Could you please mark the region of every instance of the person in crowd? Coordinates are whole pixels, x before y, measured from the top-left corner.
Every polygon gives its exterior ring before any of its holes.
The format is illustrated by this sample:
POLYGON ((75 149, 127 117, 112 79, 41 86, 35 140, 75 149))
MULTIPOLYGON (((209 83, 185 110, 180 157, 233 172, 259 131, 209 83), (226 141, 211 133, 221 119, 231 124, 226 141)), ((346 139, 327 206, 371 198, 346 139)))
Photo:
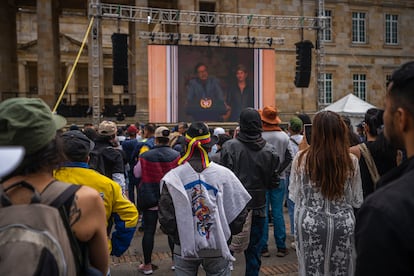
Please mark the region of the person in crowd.
POLYGON ((97 139, 98 135, 98 134, 95 128, 93 127, 87 127, 89 128, 85 128, 84 127, 83 132, 90 140, 95 141, 97 139))
POLYGON ((181 156, 183 156, 184 155, 186 150, 185 145, 186 147, 185 136, 186 132, 188 128, 188 124, 185 122, 179 122, 177 126, 177 131, 178 135, 176 137, 175 141, 174 141, 170 143, 171 147, 179 152, 180 152, 181 156))
POLYGON ((237 234, 242 230, 247 214, 245 207, 251 197, 235 175, 229 169, 208 160, 208 152, 216 141, 216 137, 210 135, 208 127, 204 122, 192 122, 186 134, 187 149, 186 154, 178 161, 181 165, 167 173, 161 180, 161 195, 159 205, 159 220, 162 230, 173 238, 175 244, 174 251, 175 275, 196 275, 201 264, 207 275, 230 275, 230 262, 235 260, 227 246, 232 234, 237 234))
MULTIPOLYGON (((213 135, 217 137, 221 134, 225 134, 227 132, 221 127, 215 127, 213 130, 212 136, 213 135)), ((217 144, 213 145, 213 146, 211 150, 211 152, 209 152, 209 155, 210 159, 212 158, 210 157, 216 153, 218 148, 217 144)))
MULTIPOLYGON (((53 177, 53 170, 64 160, 64 156, 61 138, 55 133, 66 125, 66 121, 63 117, 53 114, 45 102, 37 98, 25 98, 21 97, 6 100, 0 103, 0 146, 20 146, 24 148, 25 153, 20 165, 2 178, 2 188, 6 189, 16 183, 26 182, 32 186, 41 194, 49 187, 58 184, 53 177)), ((107 237, 105 223, 105 208, 99 193, 90 187, 82 185, 70 199, 69 208, 67 208, 70 225, 79 247, 84 248, 88 251, 90 265, 106 275, 109 266, 107 237)), ((8 195, 10 199, 14 204, 30 202, 32 194, 21 186, 12 190, 8 195)), ((68 275, 76 275, 76 267, 68 266, 68 275)))
POLYGON ((267 189, 278 183, 279 179, 277 170, 280 166, 279 156, 275 147, 262 138, 262 121, 259 112, 252 108, 245 108, 240 115, 240 126, 235 138, 228 141, 222 145, 221 156, 221 164, 233 171, 251 196, 252 200, 248 203, 247 208, 252 214, 250 238, 248 247, 244 252, 246 264, 246 268, 245 275, 252 276, 259 274, 261 263, 261 258, 262 238, 264 234, 264 230, 266 214, 266 193, 267 189))
POLYGON ((136 190, 139 183, 139 179, 134 176, 133 171, 135 164, 134 160, 132 155, 135 148, 139 143, 137 139, 138 128, 133 124, 127 128, 127 133, 128 137, 122 144, 122 149, 125 155, 126 161, 127 159, 129 169, 127 170, 128 184, 128 197, 131 202, 135 204, 136 202, 135 197, 136 199, 136 190))
POLYGON ((125 178, 124 159, 123 155, 120 151, 116 149, 119 146, 116 140, 117 127, 115 123, 111 121, 103 121, 99 124, 98 131, 98 136, 95 140, 95 149, 98 155, 102 156, 104 164, 104 171, 99 172, 117 182, 121 187, 124 194, 126 189, 125 178))
POLYGON ((371 108, 366 112, 363 126, 366 138, 366 141, 350 148, 350 151, 359 158, 359 164, 361 173, 362 185, 365 198, 376 190, 379 177, 391 169, 397 166, 397 150, 386 141, 383 132, 383 110, 375 108, 371 108))
POLYGON ((197 78, 191 79, 188 84, 187 89, 187 113, 196 121, 223 121, 223 116, 227 111, 224 101, 224 95, 220 83, 218 79, 209 75, 207 65, 203 63, 198 63, 195 67, 195 73, 197 74, 197 78))
POLYGON ((349 139, 351 147, 357 145, 361 143, 360 140, 360 138, 357 133, 354 132, 351 122, 350 118, 347 116, 343 115, 341 116, 343 120, 346 124, 349 129, 349 139))
POLYGON ((295 203, 295 238, 299 269, 299 275, 353 275, 355 266, 354 261, 354 234, 355 220, 353 208, 359 208, 363 201, 362 188, 357 158, 349 152, 348 129, 338 113, 330 111, 323 111, 316 114, 313 120, 312 141, 309 147, 296 155, 292 165, 289 191, 295 203))
POLYGON ((363 121, 361 122, 360 123, 356 125, 356 132, 359 137, 360 143, 362 143, 366 141, 366 137, 364 131, 364 123, 363 121))
POLYGON ((139 155, 153 148, 155 144, 155 139, 154 134, 156 127, 156 125, 152 123, 147 123, 144 125, 143 132, 143 140, 139 143, 137 145, 132 153, 132 158, 135 158, 135 161, 138 162, 139 155))
POLYGON ((305 125, 311 125, 312 123, 312 119, 307 114, 303 113, 299 113, 299 114, 295 115, 300 118, 303 124, 302 132, 301 133, 303 136, 302 142, 299 145, 299 150, 301 150, 305 149, 309 146, 308 142, 306 138, 305 131, 305 125))
POLYGON ((215 153, 210 155, 210 160, 219 164, 221 164, 221 152, 222 146, 224 143, 232 138, 231 136, 225 133, 221 134, 219 134, 217 135, 218 139, 217 144, 217 149, 215 153))
POLYGON ((58 180, 66 182, 90 187, 98 191, 104 203, 106 214, 106 220, 107 232, 110 236, 109 241, 109 254, 119 257, 127 250, 135 233, 138 217, 138 213, 136 207, 127 199, 123 196, 122 191, 119 185, 111 179, 89 168, 88 163, 90 151, 94 148, 95 144, 85 135, 79 131, 75 130, 66 132, 61 135, 63 142, 63 149, 67 159, 59 169, 55 170, 54 177, 58 180), (114 227, 114 231, 110 230, 114 227))
POLYGON ((276 182, 276 185, 266 190, 266 216, 263 237, 262 241, 263 245, 262 252, 262 256, 266 257, 270 257, 268 246, 269 220, 269 215, 272 215, 274 237, 277 249, 276 257, 283 257, 288 254, 288 250, 286 246, 286 229, 283 212, 283 207, 285 199, 285 188, 286 183, 285 170, 288 168, 292 161, 292 156, 289 144, 289 137, 280 127, 281 119, 279 118, 277 109, 272 106, 265 106, 263 110, 259 110, 263 127, 263 131, 262 135, 263 139, 274 146, 280 161, 280 166, 277 171, 279 179, 279 183, 276 182), (271 214, 269 214, 269 206, 271 209, 271 214))
MULTIPOLYGON (((139 199, 138 202, 143 213, 143 219, 145 222, 143 226, 144 234, 142 240, 142 246, 144 257, 144 263, 140 265, 138 269, 146 275, 153 273, 153 266, 151 262, 151 257, 154 245, 154 237, 158 220, 158 205, 160 194, 160 180, 166 173, 177 166, 180 158, 180 153, 168 146, 170 131, 167 127, 161 126, 156 129, 154 134, 155 140, 155 147, 139 156, 139 160, 134 169, 135 177, 143 179, 139 185, 138 194, 139 199)), ((174 242, 169 237, 169 245, 173 255, 174 242)))
POLYGON ((241 112, 244 108, 249 107, 254 107, 254 95, 253 86, 248 81, 248 72, 246 66, 239 64, 236 69, 236 83, 229 88, 227 95, 226 104, 230 106, 229 115, 229 121, 237 122, 241 112))
MULTIPOLYGON (((292 155, 294 158, 299 151, 299 145, 301 144, 303 137, 302 133, 303 125, 302 121, 296 116, 294 116, 290 119, 288 129, 289 137, 289 141, 290 147, 292 151, 292 155)), ((287 192, 286 204, 288 209, 289 218, 290 222, 290 233, 293 238, 294 234, 294 207, 295 205, 293 199, 289 197, 289 189, 290 181, 291 165, 287 168, 286 173, 286 183, 287 189, 284 191, 287 192)), ((294 249, 296 249, 293 241, 290 246, 294 249)))
POLYGON ((119 122, 124 121, 126 116, 126 115, 122 110, 122 108, 118 108, 116 113, 115 114, 116 120, 119 122))
POLYGON ((411 214, 414 212, 414 189, 413 185, 414 179, 414 82, 414 62, 412 61, 404 64, 392 73, 385 98, 384 127, 384 133, 387 140, 396 148, 405 149, 407 158, 397 167, 382 176, 378 184, 381 188, 366 199, 357 215, 356 236, 357 261, 355 276, 370 275, 414 275, 414 269, 412 261, 414 257, 414 242, 411 234, 414 227, 414 220, 411 214))

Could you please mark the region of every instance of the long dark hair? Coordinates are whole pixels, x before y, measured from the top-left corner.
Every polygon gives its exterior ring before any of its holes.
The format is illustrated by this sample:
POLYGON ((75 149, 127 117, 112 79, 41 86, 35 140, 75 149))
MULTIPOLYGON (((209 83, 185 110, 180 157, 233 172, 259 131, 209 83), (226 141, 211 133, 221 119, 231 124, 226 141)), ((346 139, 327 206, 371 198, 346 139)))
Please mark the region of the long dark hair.
POLYGON ((351 157, 349 151, 349 140, 348 129, 338 113, 330 111, 324 111, 316 114, 313 120, 312 130, 311 145, 301 153, 298 160, 300 165, 304 156, 306 155, 305 166, 305 171, 315 186, 320 188, 321 193, 323 197, 329 200, 333 200, 341 198, 344 193, 344 188, 346 180, 354 169, 351 157))

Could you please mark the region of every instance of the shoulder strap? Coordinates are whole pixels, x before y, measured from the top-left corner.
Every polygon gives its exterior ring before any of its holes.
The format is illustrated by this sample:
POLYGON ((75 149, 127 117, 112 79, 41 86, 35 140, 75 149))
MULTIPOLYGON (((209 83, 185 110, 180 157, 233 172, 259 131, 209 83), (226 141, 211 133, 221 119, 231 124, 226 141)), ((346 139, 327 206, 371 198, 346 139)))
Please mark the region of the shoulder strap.
POLYGON ((42 203, 48 204, 58 209, 59 213, 61 217, 67 233, 75 261, 76 266, 76 270, 78 274, 84 269, 85 265, 85 254, 82 250, 71 228, 68 210, 65 205, 70 198, 83 186, 80 185, 70 184, 58 181, 52 181, 46 188, 41 195, 41 199, 42 203))
POLYGON ((376 185, 379 179, 380 179, 380 175, 379 174, 372 156, 370 152, 365 143, 362 143, 358 145, 362 155, 363 155, 364 158, 366 163, 374 185, 374 190, 376 189, 376 185))
POLYGON ((299 143, 291 137, 290 136, 290 140, 298 146, 299 146, 299 143))
POLYGON ((55 180, 50 183, 44 190, 41 194, 41 201, 42 203, 50 205, 56 208, 58 208, 68 200, 81 186, 77 185, 73 185, 55 180))

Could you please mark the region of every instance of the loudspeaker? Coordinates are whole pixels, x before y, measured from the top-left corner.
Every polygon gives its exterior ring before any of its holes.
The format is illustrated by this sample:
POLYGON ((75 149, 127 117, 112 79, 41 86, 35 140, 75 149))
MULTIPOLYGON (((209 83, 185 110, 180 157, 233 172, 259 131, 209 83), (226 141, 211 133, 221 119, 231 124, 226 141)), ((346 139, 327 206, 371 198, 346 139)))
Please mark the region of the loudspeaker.
POLYGON ((295 43, 296 49, 296 70, 294 83, 296 87, 301 88, 307 88, 309 85, 311 73, 312 65, 312 48, 315 48, 310 40, 306 40, 295 43))
POLYGON ((115 33, 111 37, 112 41, 113 69, 113 85, 128 85, 128 57, 127 52, 128 54, 127 34, 115 33))

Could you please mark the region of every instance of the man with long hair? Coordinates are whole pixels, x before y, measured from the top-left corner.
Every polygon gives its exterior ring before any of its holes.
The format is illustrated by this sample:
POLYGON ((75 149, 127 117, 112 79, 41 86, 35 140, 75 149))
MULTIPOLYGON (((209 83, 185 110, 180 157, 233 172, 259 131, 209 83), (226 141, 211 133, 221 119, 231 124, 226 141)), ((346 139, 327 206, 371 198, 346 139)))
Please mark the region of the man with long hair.
POLYGON ((398 166, 382 176, 377 184, 381 188, 367 198, 358 213, 356 229, 356 240, 357 258, 356 275, 413 275, 414 244, 411 232, 414 227, 414 220, 412 214, 414 210, 414 125, 414 62, 408 62, 400 67, 392 74, 385 99, 384 130, 385 136, 396 148, 406 148, 407 159, 398 166))
POLYGON ((357 158, 349 152, 348 129, 338 113, 328 111, 324 111, 316 114, 313 120, 311 143, 309 147, 296 155, 292 165, 289 191, 295 203, 295 237, 299 268, 299 275, 354 275, 353 247, 355 220, 353 209, 359 207, 362 203, 362 188, 357 158))

